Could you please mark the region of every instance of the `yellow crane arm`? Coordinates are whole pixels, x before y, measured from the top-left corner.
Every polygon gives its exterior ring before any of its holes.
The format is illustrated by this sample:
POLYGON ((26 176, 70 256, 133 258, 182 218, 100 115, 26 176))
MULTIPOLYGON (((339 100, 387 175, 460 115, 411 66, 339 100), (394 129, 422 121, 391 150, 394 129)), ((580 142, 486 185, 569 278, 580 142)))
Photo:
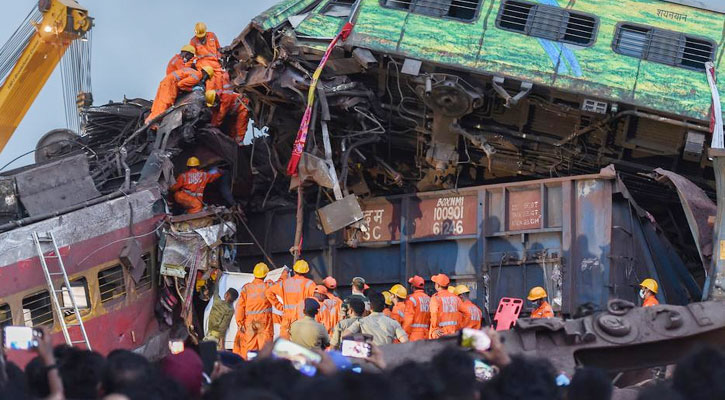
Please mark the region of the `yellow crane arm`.
POLYGON ((31 37, 17 61, 0 88, 0 152, 4 148, 44 85, 72 42, 83 37, 92 26, 92 20, 88 15, 87 10, 83 8, 74 0, 40 0, 38 6, 43 16, 39 22, 32 22, 35 27, 35 32, 31 37))

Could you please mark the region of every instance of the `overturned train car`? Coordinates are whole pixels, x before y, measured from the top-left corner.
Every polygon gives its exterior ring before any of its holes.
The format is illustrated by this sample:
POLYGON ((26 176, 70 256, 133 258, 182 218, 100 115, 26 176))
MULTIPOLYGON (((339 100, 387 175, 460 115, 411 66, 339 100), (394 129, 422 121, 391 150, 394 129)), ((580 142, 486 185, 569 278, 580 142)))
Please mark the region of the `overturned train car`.
MULTIPOLYGON (((440 272, 448 274, 454 281, 470 286, 478 304, 492 310, 502 297, 524 297, 530 287, 540 285, 548 289, 555 310, 566 316, 576 315, 581 307, 596 310, 605 309, 608 300, 614 298, 636 302, 639 282, 646 277, 653 277, 661 282, 660 301, 673 304, 684 304, 701 298, 700 287, 648 213, 637 205, 611 166, 598 174, 472 187, 453 191, 441 191, 366 199, 362 206, 369 229, 361 233, 350 229, 325 236, 311 207, 305 210, 303 253, 317 279, 332 274, 342 284, 362 275, 373 288, 386 288, 415 274, 427 277, 440 272)), ((278 209, 250 215, 250 226, 266 251, 279 265, 292 263, 288 246, 294 241, 295 209, 278 209)), ((257 247, 243 247, 238 255, 242 268, 249 268, 264 257, 257 247)))

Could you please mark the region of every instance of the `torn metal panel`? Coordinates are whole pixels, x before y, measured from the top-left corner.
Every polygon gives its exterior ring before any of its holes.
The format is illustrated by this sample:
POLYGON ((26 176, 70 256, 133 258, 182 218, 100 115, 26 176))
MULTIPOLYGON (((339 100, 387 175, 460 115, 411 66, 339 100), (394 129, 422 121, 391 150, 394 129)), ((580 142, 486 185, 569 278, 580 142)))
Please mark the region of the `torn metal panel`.
POLYGON ((331 234, 352 224, 363 219, 363 213, 358 202, 356 195, 352 194, 321 208, 317 212, 325 234, 331 234))
POLYGON ((688 222, 689 227, 698 249, 704 270, 707 270, 711 262, 713 250, 713 230, 707 220, 716 215, 717 209, 716 205, 705 193, 702 189, 686 178, 676 173, 658 167, 654 172, 660 175, 662 180, 666 180, 672 183, 675 187, 688 222))
POLYGON ((139 283, 142 278, 147 267, 145 260, 143 258, 143 250, 141 247, 140 242, 136 239, 129 239, 119 255, 120 263, 129 270, 131 276, 135 283, 139 283))
POLYGON ((88 163, 85 155, 77 155, 39 166, 35 168, 21 172, 15 175, 20 200, 30 216, 39 215, 80 203, 100 196, 89 173, 88 163))
POLYGON ((162 268, 168 265, 173 267, 194 268, 201 270, 207 270, 209 266, 219 262, 213 253, 221 243, 223 237, 234 235, 236 229, 233 223, 227 222, 205 226, 196 226, 177 223, 171 229, 164 232, 166 240, 162 258, 162 268))

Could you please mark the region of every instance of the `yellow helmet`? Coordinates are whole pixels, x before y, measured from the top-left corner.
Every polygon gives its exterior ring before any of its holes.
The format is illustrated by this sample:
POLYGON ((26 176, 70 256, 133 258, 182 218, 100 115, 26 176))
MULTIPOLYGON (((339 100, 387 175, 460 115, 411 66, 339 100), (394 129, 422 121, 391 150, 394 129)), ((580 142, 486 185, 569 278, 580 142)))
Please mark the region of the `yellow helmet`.
POLYGON ((194 46, 188 44, 183 46, 182 45, 181 52, 185 51, 190 53, 194 55, 195 57, 196 53, 196 50, 194 46))
POLYGON ((187 164, 186 162, 187 167, 195 167, 200 165, 200 162, 198 158, 194 156, 192 156, 187 159, 187 164))
POLYGON ((455 287, 455 294, 458 295, 465 293, 469 293, 470 291, 470 289, 465 285, 461 284, 455 287))
POLYGON ((403 299, 407 298, 408 293, 404 286, 400 284, 395 284, 397 285, 392 286, 390 290, 391 293, 398 297, 403 299))
POLYGON ((456 287, 452 285, 449 285, 447 288, 448 292, 454 294, 455 294, 455 289, 456 287))
POLYGON ((300 259, 294 263, 293 268, 294 272, 301 274, 305 274, 309 272, 309 267, 308 263, 304 260, 300 259))
POLYGON ((207 65, 200 68, 207 73, 210 79, 211 78, 214 76, 214 69, 210 66, 207 65))
POLYGON ((206 36, 207 31, 207 27, 205 23, 201 22, 197 22, 195 25, 195 36, 199 38, 204 38, 202 37, 206 36))
POLYGON ((385 304, 387 305, 391 305, 393 304, 392 301, 393 294, 391 292, 387 291, 383 291, 382 293, 385 299, 385 304))
POLYGON ((657 282, 653 279, 649 278, 646 278, 641 282, 640 287, 648 289, 654 293, 658 293, 658 286, 657 282))
POLYGON ((261 262, 255 265, 253 272, 254 277, 262 279, 266 277, 269 272, 269 268, 268 267, 265 263, 261 262))
POLYGON ((530 301, 533 301, 541 299, 547 297, 547 293, 543 287, 537 286, 538 287, 533 287, 529 292, 527 299, 530 301))
POLYGON ((207 90, 205 93, 205 98, 207 107, 212 107, 215 105, 216 99, 216 91, 214 90, 207 90))

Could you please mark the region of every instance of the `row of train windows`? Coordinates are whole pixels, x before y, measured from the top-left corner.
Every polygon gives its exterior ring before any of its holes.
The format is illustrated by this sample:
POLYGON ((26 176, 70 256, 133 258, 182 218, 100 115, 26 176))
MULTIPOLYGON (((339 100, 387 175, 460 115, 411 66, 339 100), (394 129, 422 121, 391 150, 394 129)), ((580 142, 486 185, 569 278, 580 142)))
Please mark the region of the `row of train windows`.
MULTIPOLYGON (((22 307, 23 319, 26 326, 36 326, 53 323, 53 314, 52 301, 48 291, 46 290, 25 297, 22 301, 22 307)), ((114 300, 125 298, 126 294, 126 287, 122 265, 115 265, 98 272, 98 285, 101 303, 105 304, 114 300)), ((71 286, 70 291, 63 285, 63 292, 59 299, 61 306, 72 306, 71 296, 81 312, 91 309, 90 298, 87 279, 83 277, 69 281, 71 286)), ((151 268, 149 264, 136 286, 136 291, 141 293, 151 289, 152 282, 151 268)), ((12 324, 12 313, 9 304, 0 304, 0 327, 12 324)), ((66 311, 66 316, 72 315, 72 311, 66 311)))
MULTIPOLYGON (((531 36, 584 47, 592 46, 596 39, 599 21, 596 16, 559 7, 518 0, 503 0, 496 21, 497 28, 525 34, 531 36)), ((704 63, 714 58, 716 44, 711 40, 644 25, 629 23, 621 23, 616 26, 612 48, 616 53, 673 66, 699 70, 704 70, 704 63)), ((383 6, 435 17, 444 17, 467 21, 473 21, 483 0, 380 0, 383 6)))

